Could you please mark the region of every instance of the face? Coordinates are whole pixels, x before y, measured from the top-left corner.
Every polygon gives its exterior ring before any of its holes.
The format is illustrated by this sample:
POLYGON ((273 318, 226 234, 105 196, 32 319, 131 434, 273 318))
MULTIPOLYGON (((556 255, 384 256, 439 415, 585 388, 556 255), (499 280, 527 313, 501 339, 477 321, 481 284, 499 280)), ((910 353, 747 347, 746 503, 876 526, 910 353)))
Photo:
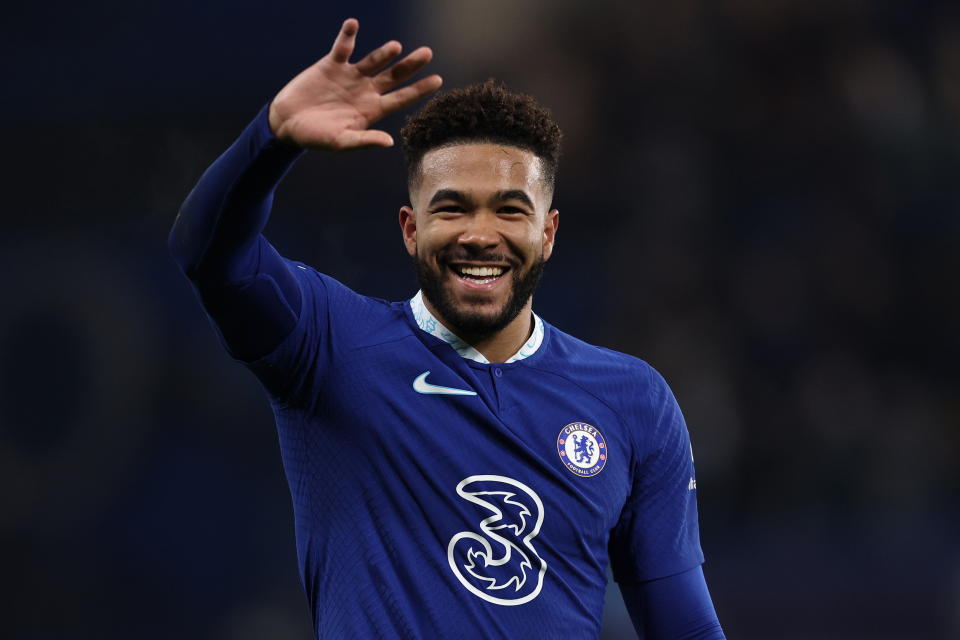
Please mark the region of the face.
POLYGON ((559 220, 557 211, 549 209, 552 193, 539 158, 531 153, 514 147, 491 144, 463 144, 431 150, 423 156, 419 181, 411 190, 412 206, 401 207, 400 222, 407 251, 414 258, 421 287, 425 296, 444 322, 463 336, 486 337, 507 326, 530 302, 544 263, 551 255, 559 220))

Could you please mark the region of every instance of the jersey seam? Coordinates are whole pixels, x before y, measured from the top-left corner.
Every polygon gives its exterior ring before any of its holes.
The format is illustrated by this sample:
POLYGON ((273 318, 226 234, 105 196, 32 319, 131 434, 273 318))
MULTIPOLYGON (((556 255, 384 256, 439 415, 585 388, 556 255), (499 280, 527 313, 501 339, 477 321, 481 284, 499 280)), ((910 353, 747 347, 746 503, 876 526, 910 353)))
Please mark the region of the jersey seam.
POLYGON ((628 580, 614 580, 619 584, 624 584, 637 586, 660 580, 666 579, 690 572, 703 565, 705 561, 701 560, 699 561, 694 561, 694 563, 681 570, 663 575, 660 575, 648 578, 628 580))
POLYGON ((584 392, 594 398, 605 406, 616 415, 619 420, 626 425, 628 423, 624 418, 622 412, 613 406, 605 399, 597 395, 574 380, 568 377, 550 370, 539 367, 526 364, 524 360, 518 361, 531 369, 537 370, 554 376, 559 377, 576 386, 584 392))
POLYGON ((415 337, 411 335, 405 335, 375 343, 352 347, 346 353, 351 353, 392 343, 413 338, 415 337))

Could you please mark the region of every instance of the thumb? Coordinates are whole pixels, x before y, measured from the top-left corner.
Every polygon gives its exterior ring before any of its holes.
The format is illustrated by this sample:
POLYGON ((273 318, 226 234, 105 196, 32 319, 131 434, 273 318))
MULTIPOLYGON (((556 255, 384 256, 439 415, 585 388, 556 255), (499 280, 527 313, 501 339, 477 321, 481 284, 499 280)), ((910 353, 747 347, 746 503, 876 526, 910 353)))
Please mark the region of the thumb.
POLYGON ((390 147, 394 145, 394 140, 387 132, 380 130, 362 130, 360 131, 351 131, 344 135, 343 144, 342 148, 346 149, 375 146, 382 147, 390 147))

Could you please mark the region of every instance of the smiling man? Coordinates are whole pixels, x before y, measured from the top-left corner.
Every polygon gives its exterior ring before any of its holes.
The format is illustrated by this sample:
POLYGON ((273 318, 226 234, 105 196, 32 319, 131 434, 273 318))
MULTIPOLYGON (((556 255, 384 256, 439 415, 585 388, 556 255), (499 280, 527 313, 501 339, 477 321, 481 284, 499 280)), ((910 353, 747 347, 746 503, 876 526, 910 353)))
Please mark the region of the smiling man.
POLYGON ((492 81, 463 90, 452 91, 434 98, 418 115, 410 119, 402 131, 412 206, 401 206, 400 223, 406 248, 415 261, 424 301, 431 313, 442 319, 453 333, 491 361, 506 361, 527 341, 535 327, 532 321, 532 295, 552 250, 559 219, 557 210, 550 208, 561 139, 559 128, 532 99, 511 94, 492 81))
POLYGON ((390 134, 369 127, 379 119, 434 92, 442 82, 435 74, 403 86, 433 55, 423 47, 390 66, 402 49, 397 41, 386 43, 355 63, 350 63, 359 24, 346 20, 329 54, 293 79, 203 176, 182 207, 168 239, 173 256, 194 285, 227 351, 260 379, 273 406, 294 510, 298 559, 317 638, 598 638, 608 569, 611 565, 635 624, 648 639, 723 638, 702 574, 692 454, 684 419, 664 379, 639 359, 586 344, 553 327, 532 312, 532 295, 554 246, 560 215, 551 206, 560 145, 560 129, 536 102, 490 82, 436 95, 402 130, 411 201, 398 214, 405 247, 415 263, 421 290, 410 300, 392 303, 365 297, 303 263, 283 258, 262 234, 278 183, 305 148, 331 151, 393 145, 390 134))

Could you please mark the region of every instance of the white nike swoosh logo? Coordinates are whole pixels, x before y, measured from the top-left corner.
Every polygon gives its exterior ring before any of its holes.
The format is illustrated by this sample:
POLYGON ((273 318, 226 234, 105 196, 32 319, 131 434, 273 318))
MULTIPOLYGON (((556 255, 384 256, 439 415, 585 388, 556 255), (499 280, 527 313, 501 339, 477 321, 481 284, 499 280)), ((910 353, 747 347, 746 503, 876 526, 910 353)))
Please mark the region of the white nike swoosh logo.
POLYGON ((419 375, 413 382, 413 389, 419 393, 424 394, 443 394, 452 395, 473 396, 477 395, 476 392, 468 390, 442 386, 434 385, 426 382, 426 378, 431 372, 428 370, 419 375))

